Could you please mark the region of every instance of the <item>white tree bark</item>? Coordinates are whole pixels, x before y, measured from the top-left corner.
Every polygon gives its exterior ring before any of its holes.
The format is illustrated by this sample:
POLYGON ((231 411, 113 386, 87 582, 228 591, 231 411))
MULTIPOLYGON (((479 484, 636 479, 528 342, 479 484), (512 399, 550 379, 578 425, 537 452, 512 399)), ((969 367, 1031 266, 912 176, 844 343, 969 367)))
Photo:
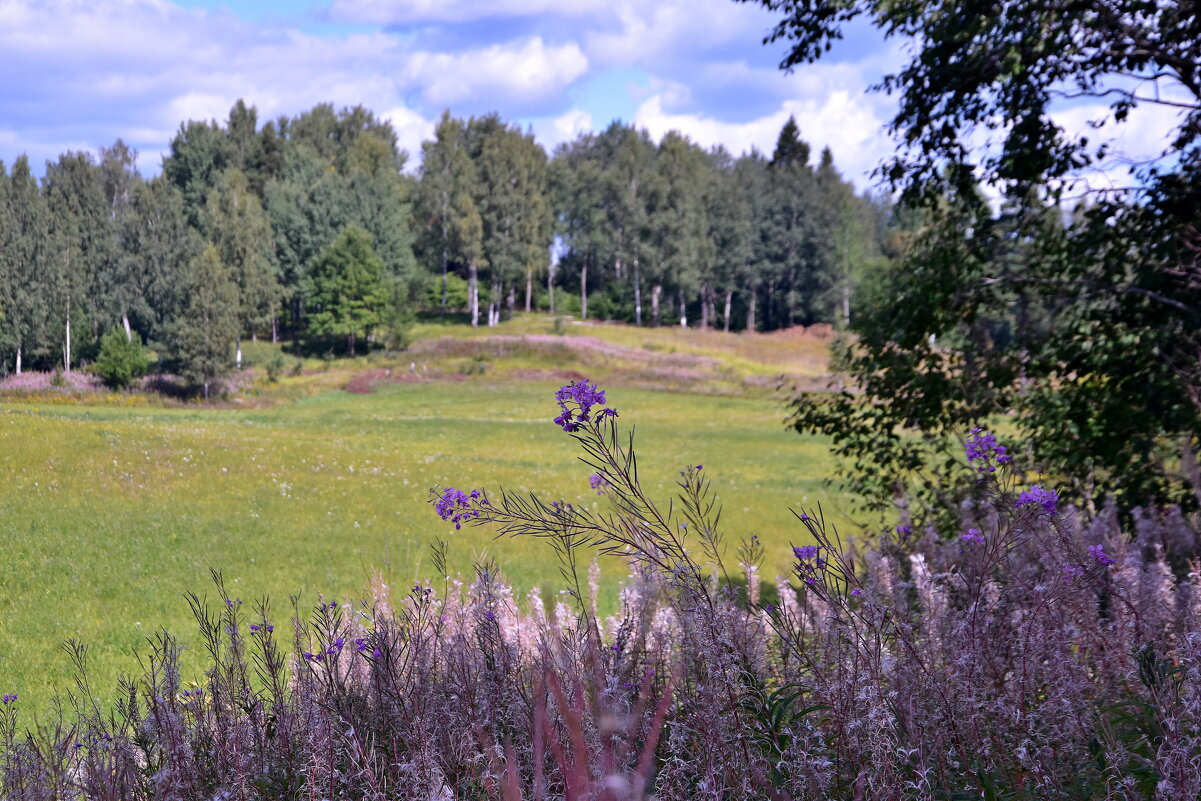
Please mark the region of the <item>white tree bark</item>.
POLYGON ((473 261, 469 266, 469 302, 471 309, 471 323, 473 328, 478 327, 479 317, 478 269, 473 261))
POLYGON ((15 372, 18 376, 22 374, 22 350, 19 346, 16 351, 15 368, 15 372))
POLYGON ((64 350, 64 372, 70 372, 71 362, 71 305, 68 299, 66 320, 64 350))
POLYGON ((123 315, 122 320, 124 330, 128 341, 132 341, 132 333, 130 323, 127 315, 123 315))
POLYGON ((236 342, 236 350, 235 365, 237 370, 241 370, 243 357, 240 336, 236 342))

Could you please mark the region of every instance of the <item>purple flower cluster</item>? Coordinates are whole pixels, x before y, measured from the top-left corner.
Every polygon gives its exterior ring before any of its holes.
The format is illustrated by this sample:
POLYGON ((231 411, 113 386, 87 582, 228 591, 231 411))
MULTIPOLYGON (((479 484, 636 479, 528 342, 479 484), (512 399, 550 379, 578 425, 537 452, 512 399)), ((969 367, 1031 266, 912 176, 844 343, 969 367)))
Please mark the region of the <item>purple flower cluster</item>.
POLYGON ((960 540, 968 543, 979 544, 985 543, 985 539, 980 530, 975 528, 969 528, 967 533, 961 535, 960 540))
POLYGON ((1085 573, 1085 569, 1082 565, 1074 564, 1065 564, 1062 568, 1062 573, 1065 580, 1071 581, 1082 577, 1085 573))
POLYGON ((452 487, 444 490, 438 497, 435 503, 435 510, 442 519, 454 523, 456 529, 461 529, 463 522, 479 518, 483 512, 479 507, 488 505, 488 501, 483 498, 480 490, 473 490, 468 494, 452 487))
POLYGON ((274 626, 265 620, 262 624, 250 624, 249 629, 254 632, 261 632, 272 633, 274 630, 274 626))
POLYGON ((589 479, 590 487, 595 490, 597 495, 603 495, 605 490, 611 484, 604 475, 600 473, 593 473, 589 479))
POLYGON ((827 562, 821 555, 821 548, 815 544, 806 546, 794 546, 793 551, 798 563, 794 569, 797 575, 808 584, 814 585, 816 574, 826 566, 827 562))
POLYGON ((991 473, 996 471, 997 466, 1011 462, 1005 446, 998 445, 995 435, 978 427, 971 430, 965 445, 965 449, 968 461, 974 463, 979 462, 977 469, 983 473, 991 473))
POLYGON ((1097 564, 1103 567, 1110 565, 1115 564, 1115 560, 1104 552, 1102 544, 1097 544, 1088 547, 1089 557, 1097 564))
POLYGON ((5 694, 3 697, 2 704, 7 705, 11 703, 15 703, 18 699, 18 694, 14 693, 9 694, 5 694))
MULTIPOLYGON (((590 421, 593 407, 605 405, 605 390, 599 390, 595 383, 590 384, 586 379, 561 387, 556 393, 555 398, 561 409, 561 414, 553 421, 565 431, 571 433, 579 430, 581 424, 590 421)), ((598 414, 598 418, 618 416, 615 409, 604 407, 598 414)))
POLYGON ((322 661, 326 656, 335 657, 340 654, 345 644, 344 638, 338 637, 324 650, 315 653, 311 652, 305 652, 304 657, 307 661, 314 662, 322 661))
POLYGON ((1041 506, 1046 513, 1052 515, 1056 513, 1056 506, 1059 498, 1055 491, 1043 488, 1039 485, 1033 485, 1030 489, 1020 493, 1015 505, 1019 508, 1026 506, 1037 505, 1041 506))

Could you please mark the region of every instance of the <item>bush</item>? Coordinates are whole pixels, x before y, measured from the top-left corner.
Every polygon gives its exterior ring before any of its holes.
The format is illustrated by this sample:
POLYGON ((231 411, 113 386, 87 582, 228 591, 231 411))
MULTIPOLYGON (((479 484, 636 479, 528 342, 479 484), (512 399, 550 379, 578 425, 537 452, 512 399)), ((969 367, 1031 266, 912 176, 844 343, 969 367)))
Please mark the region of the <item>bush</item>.
POLYGON ((133 331, 128 338, 123 328, 115 327, 102 337, 100 351, 94 365, 94 371, 106 384, 115 389, 122 389, 128 386, 135 380, 145 375, 149 365, 149 358, 137 333, 133 331))
MULTIPOLYGON (((447 310, 453 310, 466 308, 469 302, 468 293, 468 282, 460 276, 454 273, 447 273, 447 310)), ((441 275, 431 276, 427 285, 424 299, 425 307, 430 310, 436 311, 442 309, 442 294, 443 288, 441 275)))

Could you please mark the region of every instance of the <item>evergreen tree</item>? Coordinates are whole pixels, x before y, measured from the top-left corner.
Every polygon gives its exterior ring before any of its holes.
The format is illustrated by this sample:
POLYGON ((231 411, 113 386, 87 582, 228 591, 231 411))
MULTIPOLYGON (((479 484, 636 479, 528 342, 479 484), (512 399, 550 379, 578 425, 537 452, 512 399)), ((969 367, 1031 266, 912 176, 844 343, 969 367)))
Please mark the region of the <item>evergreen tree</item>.
POLYGON ((141 290, 142 278, 140 271, 130 257, 125 235, 134 221, 134 196, 142 180, 136 169, 137 154, 118 139, 111 148, 101 148, 99 168, 101 182, 114 242, 114 252, 92 278, 98 309, 93 324, 96 328, 119 319, 128 339, 133 340, 130 316, 134 309, 144 307, 145 303, 141 290))
POLYGON ((170 339, 169 330, 182 315, 187 304, 192 266, 203 249, 203 239, 187 222, 182 193, 163 176, 134 184, 130 212, 124 218, 119 232, 126 283, 128 306, 122 313, 129 316, 133 328, 143 333, 148 342, 162 343, 170 339))
POLYGON ((162 175, 181 191, 189 223, 200 228, 202 214, 209 193, 229 164, 231 156, 231 144, 216 121, 206 122, 191 120, 181 124, 180 129, 170 144, 170 153, 163 161, 162 175))
POLYGON ((95 325, 111 325, 115 320, 102 319, 112 304, 101 292, 113 283, 106 278, 115 272, 118 259, 116 232, 100 171, 87 153, 66 153, 56 162, 48 163, 43 184, 49 218, 53 255, 42 287, 49 299, 54 343, 61 346, 63 369, 69 372, 73 362, 73 346, 82 333, 94 340, 99 336, 95 325))
POLYGON ((272 230, 257 198, 252 192, 247 178, 239 169, 229 169, 222 176, 217 185, 209 195, 203 220, 208 240, 216 245, 223 261, 230 269, 239 291, 238 317, 241 327, 238 339, 235 362, 241 367, 241 336, 248 332, 254 339, 258 331, 274 324, 281 291, 273 266, 272 230))
POLYGON ((349 355, 354 356, 357 337, 366 335, 382 323, 390 300, 383 262, 375 252, 371 235, 360 226, 350 225, 332 242, 316 261, 306 281, 306 298, 308 331, 315 335, 337 335, 347 337, 349 355))
POLYGON ((49 354, 53 298, 47 288, 49 279, 55 267, 54 245, 50 235, 50 217, 45 200, 30 170, 27 158, 23 154, 14 162, 8 183, 8 235, 0 258, 5 260, 8 286, 5 325, 8 340, 13 351, 15 373, 20 374, 31 357, 49 354))
POLYGON ((212 384, 230 373, 233 365, 232 352, 239 329, 237 288, 229 269, 223 264, 217 247, 209 243, 191 263, 188 285, 187 301, 180 316, 171 326, 171 346, 173 358, 178 362, 178 374, 193 386, 202 386, 205 400, 209 399, 212 384))

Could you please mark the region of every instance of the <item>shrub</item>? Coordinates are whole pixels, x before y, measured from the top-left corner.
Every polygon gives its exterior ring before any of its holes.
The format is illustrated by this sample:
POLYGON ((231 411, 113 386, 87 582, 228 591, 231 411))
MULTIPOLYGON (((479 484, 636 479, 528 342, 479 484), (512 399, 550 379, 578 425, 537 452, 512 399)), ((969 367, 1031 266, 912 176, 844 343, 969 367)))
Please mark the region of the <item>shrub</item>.
POLYGON ((138 334, 133 331, 128 338, 123 328, 115 327, 102 337, 100 351, 94 364, 94 371, 107 385, 115 389, 122 389, 128 386, 135 380, 145 375, 149 365, 149 359, 138 334))
MULTIPOLYGON (((468 282, 456 273, 448 273, 446 277, 447 309, 454 310, 466 308, 469 302, 468 291, 468 282)), ((427 309, 438 310, 442 308, 443 289, 442 276, 438 275, 430 278, 427 284, 424 299, 424 304, 427 309)))

